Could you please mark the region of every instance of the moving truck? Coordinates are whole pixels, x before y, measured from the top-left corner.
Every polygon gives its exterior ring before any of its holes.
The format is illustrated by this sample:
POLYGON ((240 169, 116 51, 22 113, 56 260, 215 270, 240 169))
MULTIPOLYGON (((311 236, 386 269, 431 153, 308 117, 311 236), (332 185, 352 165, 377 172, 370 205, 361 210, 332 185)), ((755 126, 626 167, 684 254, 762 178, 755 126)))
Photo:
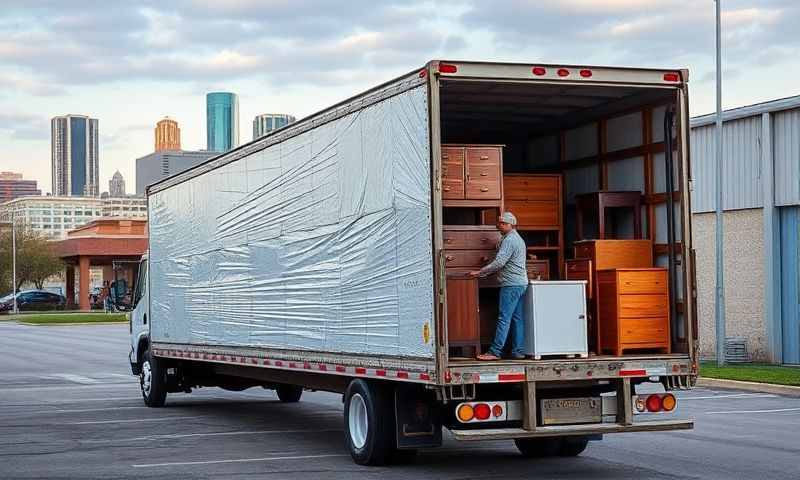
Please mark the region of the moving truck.
MULTIPOLYGON (((252 387, 274 389, 281 402, 297 402, 306 388, 343 394, 345 442, 356 463, 376 465, 411 457, 418 449, 440 446, 443 428, 462 441, 513 439, 523 456, 579 455, 590 441, 611 433, 692 429, 693 421, 676 414, 673 390, 692 387, 696 377, 697 323, 690 213, 689 123, 686 70, 452 61, 429 61, 425 66, 148 187, 149 252, 140 265, 131 314, 131 366, 148 407, 162 407, 168 394, 212 385, 236 391, 252 387), (585 355, 482 361, 449 344, 448 325, 458 324, 462 308, 448 300, 444 235, 449 203, 443 199, 443 145, 501 145, 503 174, 549 173, 561 179, 564 256, 570 258, 576 238, 576 197, 594 191, 640 191, 642 236, 652 241, 653 264, 668 270, 670 316, 666 350, 598 351, 585 355)), ((615 227, 623 238, 630 222, 621 218, 615 227)), ((497 219, 490 214, 479 221, 490 225, 497 219)))

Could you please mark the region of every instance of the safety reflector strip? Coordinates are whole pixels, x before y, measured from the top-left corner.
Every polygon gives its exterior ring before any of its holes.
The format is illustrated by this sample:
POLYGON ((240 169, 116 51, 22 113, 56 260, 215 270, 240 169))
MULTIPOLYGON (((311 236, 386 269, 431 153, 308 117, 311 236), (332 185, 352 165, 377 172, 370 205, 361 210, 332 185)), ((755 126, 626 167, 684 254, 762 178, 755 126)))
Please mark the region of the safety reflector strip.
POLYGON ((400 371, 381 369, 375 369, 363 367, 354 367, 334 364, 286 361, 246 356, 233 356, 204 353, 172 349, 161 349, 157 348, 153 350, 156 355, 162 357, 182 359, 196 359, 200 361, 208 361, 239 364, 262 368, 266 367, 287 370, 308 370, 343 375, 352 375, 427 383, 432 382, 432 373, 400 371))
POLYGON ((632 369, 630 370, 620 370, 619 373, 620 376, 647 376, 647 371, 643 369, 632 369))

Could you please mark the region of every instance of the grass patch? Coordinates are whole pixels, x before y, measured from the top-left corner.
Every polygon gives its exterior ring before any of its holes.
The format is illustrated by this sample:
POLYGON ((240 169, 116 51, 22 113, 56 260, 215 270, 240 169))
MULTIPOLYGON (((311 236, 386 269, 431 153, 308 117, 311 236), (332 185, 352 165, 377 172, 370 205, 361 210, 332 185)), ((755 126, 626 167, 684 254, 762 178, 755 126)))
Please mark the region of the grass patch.
POLYGON ((727 365, 723 367, 719 367, 714 363, 701 363, 700 368, 700 377, 732 380, 785 385, 794 386, 800 386, 800 368, 794 367, 788 367, 765 364, 747 364, 727 365))
POLYGON ((42 325, 57 324, 84 323, 128 322, 126 314, 122 313, 104 314, 106 313, 54 313, 52 314, 30 314, 8 315, 4 319, 26 323, 42 325))

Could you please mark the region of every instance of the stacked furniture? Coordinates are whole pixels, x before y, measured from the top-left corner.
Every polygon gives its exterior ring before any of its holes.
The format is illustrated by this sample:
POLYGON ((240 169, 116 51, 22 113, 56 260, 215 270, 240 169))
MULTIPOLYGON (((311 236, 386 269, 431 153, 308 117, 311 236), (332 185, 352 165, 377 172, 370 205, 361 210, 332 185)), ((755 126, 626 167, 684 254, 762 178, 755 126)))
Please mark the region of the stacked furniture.
POLYGON ((597 239, 608 239, 608 227, 606 220, 610 217, 607 215, 611 209, 629 209, 633 220, 633 239, 642 239, 641 210, 641 191, 599 191, 576 196, 576 235, 579 240, 585 239, 584 232, 584 222, 588 219, 592 219, 597 226, 597 239))
POLYGON ((594 349, 599 353, 612 353, 620 356, 624 350, 639 349, 657 349, 669 352, 669 316, 667 270, 663 268, 653 268, 653 249, 651 240, 589 240, 575 243, 575 259, 566 261, 566 278, 587 281, 587 294, 590 315, 589 328, 594 349))
POLYGON ((513 213, 518 221, 517 229, 528 243, 528 251, 538 257, 554 258, 556 269, 562 268, 564 259, 563 198, 562 176, 558 174, 507 174, 503 176, 504 209, 513 213))

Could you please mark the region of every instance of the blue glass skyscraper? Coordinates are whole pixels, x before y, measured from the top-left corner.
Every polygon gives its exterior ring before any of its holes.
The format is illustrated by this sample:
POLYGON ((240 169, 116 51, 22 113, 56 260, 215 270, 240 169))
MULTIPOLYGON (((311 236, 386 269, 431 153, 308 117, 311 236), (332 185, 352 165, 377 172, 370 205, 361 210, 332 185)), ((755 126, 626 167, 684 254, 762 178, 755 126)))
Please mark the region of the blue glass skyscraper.
POLYGON ((238 120, 239 114, 238 97, 236 94, 227 92, 213 92, 207 94, 207 150, 218 152, 226 152, 239 145, 239 125, 238 120))
POLYGON ((62 196, 99 196, 99 135, 98 120, 82 115, 66 115, 52 118, 51 123, 51 157, 52 191, 53 195, 62 196))

